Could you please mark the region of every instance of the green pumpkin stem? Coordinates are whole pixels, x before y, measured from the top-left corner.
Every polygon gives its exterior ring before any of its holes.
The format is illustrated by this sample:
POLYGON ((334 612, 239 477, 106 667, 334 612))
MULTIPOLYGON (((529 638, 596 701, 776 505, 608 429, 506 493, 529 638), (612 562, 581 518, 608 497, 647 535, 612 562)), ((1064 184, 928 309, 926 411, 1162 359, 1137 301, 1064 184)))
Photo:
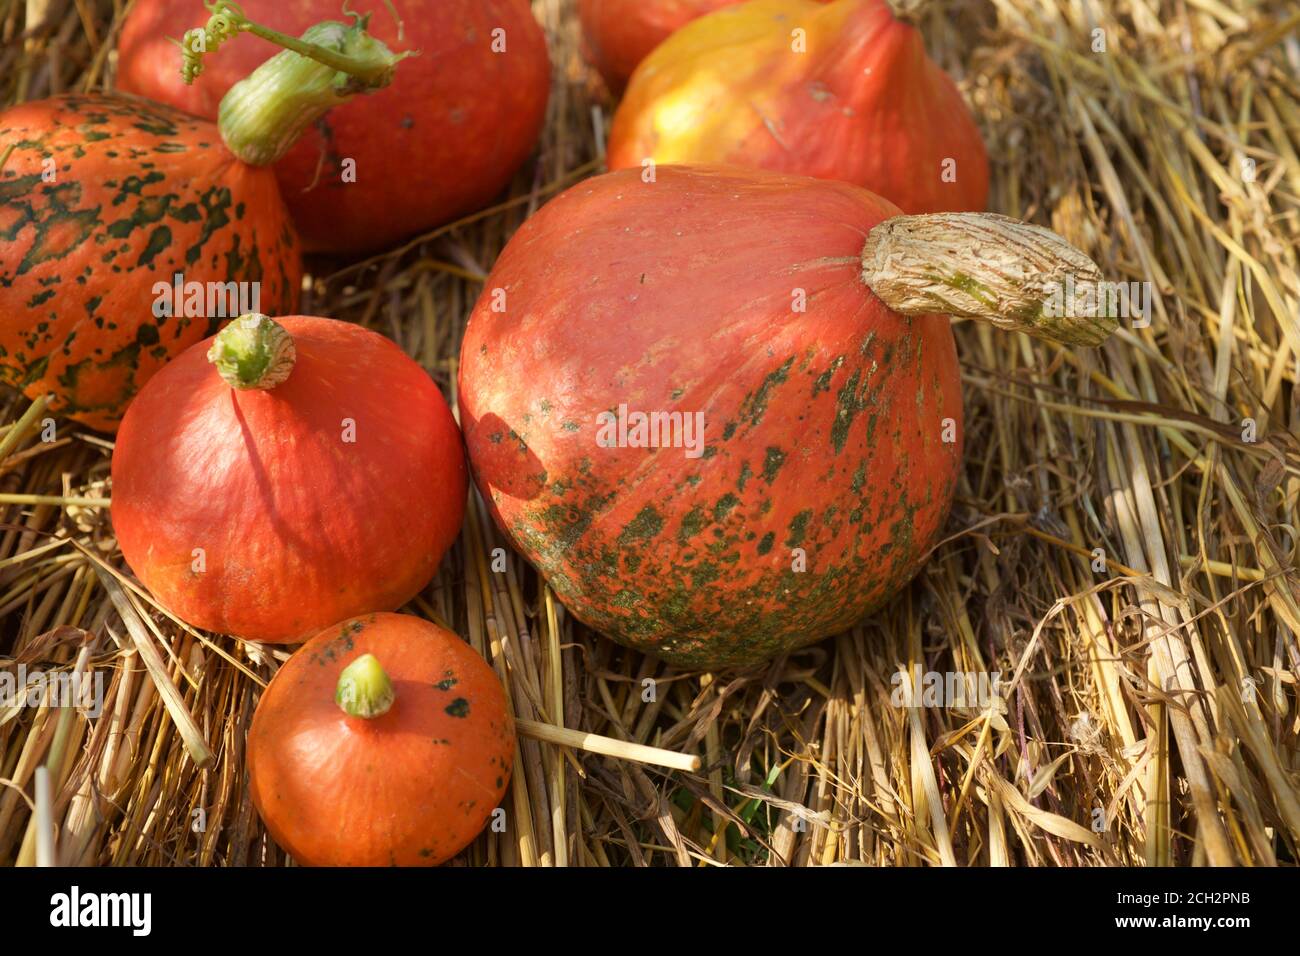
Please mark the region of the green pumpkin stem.
POLYGON ((283 327, 264 314, 250 313, 241 316, 229 323, 215 338, 206 356, 223 380, 233 388, 240 390, 271 390, 289 378, 296 359, 296 351, 292 337, 283 327))
POLYGON ((344 668, 337 683, 335 701, 344 712, 350 716, 370 719, 386 713, 394 703, 395 695, 391 682, 374 654, 367 653, 357 658, 344 668))
POLYGON ((209 0, 205 5, 212 15, 204 27, 187 31, 180 44, 183 51, 182 75, 187 85, 203 72, 203 58, 240 33, 247 32, 285 48, 228 91, 219 106, 218 123, 224 142, 237 157, 253 165, 270 165, 282 157, 312 123, 330 109, 358 94, 374 92, 391 84, 397 64, 417 51, 396 53, 366 32, 370 16, 354 14, 351 25, 329 20, 315 25, 296 38, 249 20, 240 7, 229 0, 209 0))

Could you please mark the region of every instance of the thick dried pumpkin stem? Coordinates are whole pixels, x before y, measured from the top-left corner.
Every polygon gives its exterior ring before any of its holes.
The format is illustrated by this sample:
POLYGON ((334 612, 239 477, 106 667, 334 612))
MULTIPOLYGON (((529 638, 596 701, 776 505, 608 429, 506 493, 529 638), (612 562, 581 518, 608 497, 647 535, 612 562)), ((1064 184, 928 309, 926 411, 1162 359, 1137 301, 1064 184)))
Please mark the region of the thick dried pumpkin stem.
POLYGON ((1103 314, 1102 275, 1095 262, 1050 230, 1001 215, 974 213, 940 213, 923 215, 902 215, 883 221, 869 232, 862 256, 864 281, 891 310, 907 315, 938 314, 958 315, 990 322, 1000 328, 1023 331, 1043 339, 1070 345, 1097 346, 1119 325, 1117 317, 1103 314))
POLYGON ((386 713, 394 703, 395 694, 390 680, 377 659, 373 654, 366 653, 355 659, 341 672, 336 688, 335 701, 345 713, 351 716, 370 719, 386 713))
POLYGON ((241 390, 271 390, 289 378, 296 359, 296 350, 291 336, 283 327, 264 314, 250 313, 241 316, 230 323, 217 335, 206 355, 224 381, 232 387, 241 390))
POLYGON ((297 39, 249 20, 237 5, 227 0, 206 3, 212 14, 206 26, 188 31, 181 42, 183 53, 182 75, 187 84, 202 73, 202 58, 239 33, 246 31, 285 48, 228 91, 219 105, 218 123, 224 142, 237 157, 253 165, 269 165, 278 160, 321 115, 359 93, 374 92, 391 84, 397 63, 416 51, 395 52, 366 32, 370 16, 353 14, 352 24, 328 21, 314 25, 297 39))

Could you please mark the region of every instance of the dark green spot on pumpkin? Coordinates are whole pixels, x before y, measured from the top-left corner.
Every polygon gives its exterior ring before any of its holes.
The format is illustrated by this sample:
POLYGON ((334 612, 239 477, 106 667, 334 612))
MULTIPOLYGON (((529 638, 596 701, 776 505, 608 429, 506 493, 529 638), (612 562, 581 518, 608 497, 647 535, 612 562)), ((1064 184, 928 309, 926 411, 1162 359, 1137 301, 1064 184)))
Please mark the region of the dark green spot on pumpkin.
POLYGON ((794 548, 800 546, 805 537, 808 525, 813 513, 811 509, 806 509, 796 514, 791 520, 789 526, 789 535, 785 542, 786 547, 794 548))
POLYGON ((834 374, 842 365, 845 357, 841 355, 836 357, 828 368, 818 376, 814 383, 812 391, 812 397, 815 398, 823 391, 829 391, 832 378, 834 374))
POLYGON ((678 534, 678 540, 680 544, 685 544, 702 530, 708 522, 703 507, 697 504, 683 516, 678 534))
POLYGON ((162 172, 154 171, 142 176, 130 175, 123 180, 118 193, 113 200, 112 205, 118 206, 128 201, 131 196, 141 197, 145 187, 162 181, 166 178, 162 172))
POLYGON ((232 203, 232 196, 229 188, 213 186, 199 197, 204 217, 198 241, 186 251, 186 261, 190 264, 196 263, 202 255, 203 248, 213 235, 230 224, 229 209, 232 203))
POLYGON ((200 221, 202 215, 196 203, 190 202, 169 211, 170 216, 177 221, 187 223, 200 221))
POLYGON ((748 480, 752 477, 753 472, 748 462, 742 462, 742 464, 737 484, 738 490, 743 493, 748 480))
POLYGON ((137 261, 137 266, 152 267, 158 254, 169 248, 172 242, 172 234, 170 228, 165 225, 159 225, 154 228, 145 247, 142 251, 137 261))
POLYGON ((157 113, 145 114, 145 118, 133 125, 138 129, 158 137, 175 137, 178 132, 176 125, 157 113))
POLYGON ((51 193, 50 205, 43 209, 35 224, 35 235, 31 246, 16 270, 16 275, 22 275, 41 264, 62 259, 85 243, 99 223, 100 207, 85 209, 71 209, 51 193))
POLYGON ((777 386, 787 381, 789 373, 794 361, 794 356, 790 356, 781 366, 767 375, 756 390, 745 397, 740 408, 740 417, 748 419, 751 426, 756 426, 761 422, 773 393, 777 386))
POLYGON ((859 462, 853 474, 851 481, 851 490, 856 494, 860 494, 864 485, 865 479, 865 460, 859 462))
POLYGON ((786 459, 786 454, 776 447, 768 447, 766 450, 762 476, 769 485, 773 483, 786 459))
POLYGON ((836 453, 841 452, 846 444, 850 429, 856 417, 869 405, 868 384, 863 381, 860 388, 861 370, 855 370, 850 378, 838 392, 835 418, 831 428, 831 441, 836 453))
POLYGON ((634 542, 652 539, 663 530, 664 520, 653 505, 646 505, 638 513, 621 531, 618 540, 619 545, 624 545, 634 542))
POLYGON ((717 500, 714 506, 713 512, 714 520, 718 522, 725 520, 732 510, 740 503, 740 499, 735 495, 731 493, 727 493, 717 500))

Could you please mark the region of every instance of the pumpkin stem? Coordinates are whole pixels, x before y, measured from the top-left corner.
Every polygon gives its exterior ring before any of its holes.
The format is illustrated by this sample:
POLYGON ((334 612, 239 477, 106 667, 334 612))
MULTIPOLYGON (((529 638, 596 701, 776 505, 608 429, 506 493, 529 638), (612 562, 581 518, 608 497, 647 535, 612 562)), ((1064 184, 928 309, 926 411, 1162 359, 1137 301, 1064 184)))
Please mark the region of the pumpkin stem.
POLYGON ((290 375, 296 358, 296 351, 292 337, 283 327, 264 314, 250 313, 241 316, 229 323, 215 338, 206 356, 223 380, 233 388, 241 390, 270 390, 286 381, 290 375))
POLYGON ((1102 274, 1094 261, 1051 230, 1000 215, 984 213, 939 213, 922 215, 901 215, 883 221, 870 231, 862 253, 863 281, 891 310, 905 315, 948 314, 983 320, 1003 329, 1023 331, 1042 339, 1068 345, 1098 346, 1118 327, 1118 317, 1106 313, 1102 274))
POLYGON ((391 682, 374 654, 366 653, 352 661, 341 673, 337 684, 335 700, 342 710, 350 716, 370 719, 386 713, 394 703, 395 695, 391 682))
POLYGON ((312 123, 329 110, 359 93, 371 93, 391 84, 397 63, 418 51, 394 52, 366 32, 370 16, 351 13, 351 25, 329 20, 315 25, 296 38, 250 21, 239 6, 229 0, 210 0, 204 4, 212 14, 205 26, 187 31, 180 43, 183 51, 182 75, 187 85, 203 72, 203 57, 244 31, 286 48, 228 90, 219 107, 218 123, 224 142, 237 157, 253 165, 270 165, 282 157, 312 123))

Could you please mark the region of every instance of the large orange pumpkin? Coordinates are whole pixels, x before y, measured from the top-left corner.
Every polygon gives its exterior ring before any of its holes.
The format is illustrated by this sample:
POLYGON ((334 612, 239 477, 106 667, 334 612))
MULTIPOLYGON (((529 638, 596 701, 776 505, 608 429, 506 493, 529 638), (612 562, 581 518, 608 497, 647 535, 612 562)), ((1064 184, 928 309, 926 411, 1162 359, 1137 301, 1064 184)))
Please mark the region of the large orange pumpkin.
POLYGON ((595 65, 610 88, 616 91, 621 90, 636 67, 651 50, 676 30, 692 20, 718 9, 740 3, 744 0, 578 0, 578 14, 583 32, 584 50, 589 60, 595 65))
MULTIPOLYGON (((550 67, 544 36, 526 0, 399 0, 395 7, 402 20, 401 30, 386 6, 378 1, 349 5, 356 13, 372 12, 367 30, 394 50, 420 51, 402 63, 390 88, 336 108, 317 122, 274 168, 307 249, 349 253, 378 249, 482 206, 499 193, 532 150, 543 119, 549 91, 550 67)), ((206 117, 216 117, 219 102, 230 86, 277 52, 274 46, 255 36, 238 36, 207 60, 203 74, 187 87, 178 72, 175 39, 201 23, 204 10, 195 0, 135 0, 118 43, 118 86, 206 117)), ((248 19, 295 36, 319 20, 340 18, 339 0, 241 0, 248 19)))
POLYGON ((986 208, 989 164, 979 131, 954 82, 927 55, 917 29, 895 18, 885 0, 755 0, 695 19, 663 42, 637 67, 615 116, 607 149, 610 169, 654 163, 712 163, 741 165, 853 182, 886 197, 905 212, 976 211, 986 208))
POLYGON ((273 312, 294 311, 302 279, 297 241, 271 171, 239 162, 223 147, 217 127, 166 106, 131 97, 84 94, 21 104, 0 112, 0 156, 9 155, 0 172, 0 381, 36 397, 51 395, 49 408, 98 429, 114 429, 131 397, 168 359, 215 331, 221 322, 238 313, 241 291, 245 305, 273 312), (200 290, 198 310, 185 309, 187 285, 200 290))
POLYGON ((901 216, 891 203, 855 185, 755 170, 666 166, 648 183, 635 171, 615 172, 575 185, 526 222, 502 251, 469 322, 460 359, 461 418, 476 480, 499 526, 538 568, 577 617, 615 639, 680 664, 710 667, 759 661, 845 628, 894 592, 917 571, 940 532, 956 486, 961 452, 961 396, 953 337, 942 312, 959 312, 1066 341, 1096 344, 1115 323, 1058 317, 1043 302, 1045 282, 1096 275, 1091 262, 1045 230, 986 215, 901 216))
POLYGON ((247 766, 251 796, 272 838, 300 864, 315 866, 431 866, 451 858, 476 837, 504 795, 511 773, 514 751, 513 725, 500 683, 490 666, 454 633, 414 616, 380 613, 357 618, 328 627, 308 642, 282 666, 260 698, 248 736, 247 766))
POLYGON ((144 387, 122 422, 112 460, 112 520, 124 557, 137 576, 164 605, 192 625, 259 641, 296 643, 329 623, 366 611, 396 609, 426 585, 460 528, 468 483, 459 430, 434 381, 389 339, 353 324, 322 318, 246 316, 179 356, 144 387))

